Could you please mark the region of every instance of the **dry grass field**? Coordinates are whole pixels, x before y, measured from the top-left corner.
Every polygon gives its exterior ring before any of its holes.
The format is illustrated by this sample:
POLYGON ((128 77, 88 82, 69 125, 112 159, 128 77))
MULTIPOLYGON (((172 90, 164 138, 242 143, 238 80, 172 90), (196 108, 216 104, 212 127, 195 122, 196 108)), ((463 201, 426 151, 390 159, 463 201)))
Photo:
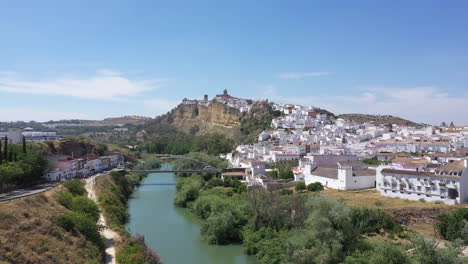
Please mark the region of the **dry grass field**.
POLYGON ((57 202, 56 197, 57 192, 63 190, 63 186, 59 186, 43 193, 5 203, 0 203, 0 263, 45 263, 49 264, 58 263, 99 263, 102 256, 97 247, 80 235, 67 232, 55 224, 54 218, 67 210, 62 205, 57 202))
POLYGON ((331 189, 326 189, 322 191, 322 194, 342 200, 351 206, 367 207, 371 208, 375 208, 387 210, 408 209, 414 209, 437 208, 451 210, 459 207, 463 207, 463 205, 458 205, 452 206, 431 202, 411 201, 411 200, 387 197, 381 196, 379 192, 373 189, 362 190, 354 191, 342 191, 331 189))

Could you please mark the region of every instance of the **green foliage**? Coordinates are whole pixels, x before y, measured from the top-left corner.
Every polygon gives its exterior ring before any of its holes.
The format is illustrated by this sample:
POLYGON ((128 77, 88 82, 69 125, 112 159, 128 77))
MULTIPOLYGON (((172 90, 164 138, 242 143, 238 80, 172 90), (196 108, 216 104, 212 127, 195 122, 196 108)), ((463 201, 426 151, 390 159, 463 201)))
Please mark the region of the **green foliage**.
POLYGON ((129 215, 126 204, 135 186, 139 185, 140 182, 145 175, 146 174, 132 173, 128 173, 121 171, 115 171, 108 174, 114 184, 112 184, 112 187, 106 186, 104 192, 99 194, 99 203, 109 219, 109 223, 120 229, 123 229, 123 225, 129 220, 129 215))
POLYGON ((160 258, 157 253, 153 251, 147 247, 144 241, 144 237, 140 235, 134 236, 136 237, 131 237, 128 241, 118 253, 116 258, 119 264, 158 264, 162 263, 160 258))
POLYGON ((441 237, 450 241, 454 241, 458 239, 462 240, 465 245, 468 244, 468 208, 458 208, 454 213, 450 214, 442 214, 437 217, 437 222, 435 225, 436 230, 441 237))
POLYGON ((308 203, 310 213, 306 221, 306 225, 304 230, 296 230, 287 244, 286 251, 291 263, 338 263, 342 261, 348 251, 358 238, 358 234, 352 227, 352 222, 349 214, 351 209, 344 204, 334 199, 328 198, 319 195, 309 196, 308 203))
POLYGON ((453 246, 447 243, 446 248, 437 248, 437 244, 436 241, 425 240, 423 237, 418 237, 412 241, 415 248, 415 254, 418 259, 418 263, 425 264, 459 264, 466 263, 466 260, 459 256, 461 252, 460 248, 456 246, 453 246))
POLYGON ((71 209, 73 211, 84 214, 90 217, 96 222, 99 220, 99 213, 100 215, 99 209, 97 205, 94 201, 87 197, 83 196, 76 196, 78 197, 73 197, 70 210, 71 209))
POLYGON ((358 233, 363 234, 374 232, 378 232, 382 229, 387 231, 391 231, 395 228, 395 224, 391 216, 384 211, 362 207, 352 207, 350 213, 350 215, 353 227, 358 233))
POLYGON ((86 237, 90 241, 96 244, 101 250, 105 250, 105 243, 104 239, 99 232, 102 227, 97 225, 96 221, 91 217, 89 215, 76 212, 67 212, 67 213, 57 216, 55 220, 56 224, 61 227, 67 231, 76 231, 80 233, 86 237))
POLYGON ((64 206, 69 209, 71 209, 73 201, 73 195, 69 192, 60 192, 58 193, 57 194, 57 200, 64 206))
POLYGON ((70 193, 74 195, 82 195, 86 194, 86 190, 83 183, 78 179, 74 179, 63 183, 63 186, 67 188, 70 193))
POLYGON ((404 250, 392 243, 387 242, 382 244, 378 244, 370 250, 362 252, 358 251, 350 256, 346 257, 344 264, 379 264, 383 263, 392 264, 410 264, 412 263, 410 259, 406 254, 404 250))
POLYGON ((310 191, 314 192, 323 190, 324 188, 320 182, 316 182, 312 183, 308 185, 307 186, 307 190, 310 191))
MULTIPOLYGON (((48 154, 48 150, 44 145, 40 144, 28 143, 28 151, 24 153, 22 145, 14 145, 8 144, 7 151, 2 150, 2 154, 6 155, 0 163, 0 190, 5 189, 10 190, 17 187, 33 184, 44 180, 43 175, 50 169, 51 165, 47 158, 48 154)), ((4 148, 6 147, 3 143, 4 148)))
POLYGON ((233 243, 241 241, 241 232, 240 232, 245 220, 238 217, 235 212, 229 208, 225 208, 224 210, 217 212, 212 212, 210 216, 202 224, 201 233, 205 240, 212 244, 226 244, 233 243))
POLYGON ((199 176, 193 176, 195 177, 185 178, 180 178, 177 185, 179 189, 179 190, 176 195, 175 201, 175 205, 179 206, 180 207, 187 207, 188 203, 195 201, 195 200, 198 196, 199 192, 203 185, 203 181, 201 177, 199 176))
POLYGON ((303 182, 298 182, 295 186, 295 190, 298 191, 302 191, 306 189, 306 184, 303 182))
POLYGON ((280 170, 279 173, 278 177, 281 179, 292 179, 294 178, 294 174, 291 169, 286 169, 284 170, 280 170))
POLYGON ((380 163, 377 157, 378 156, 373 156, 375 157, 362 159, 362 162, 366 164, 373 165, 379 165, 380 163))
POLYGON ((243 232, 243 243, 246 248, 247 254, 252 255, 256 255, 257 261, 260 264, 279 264, 287 262, 287 256, 285 255, 284 244, 288 240, 288 236, 290 232, 285 230, 279 231, 274 230, 270 228, 264 227, 256 231, 255 231, 247 227, 243 232))
POLYGON ((227 153, 231 151, 234 145, 234 141, 224 135, 215 133, 198 136, 188 135, 182 132, 178 131, 169 136, 155 136, 148 141, 144 146, 144 149, 149 153, 159 153, 166 154, 183 155, 192 152, 206 152, 213 155, 218 155, 221 153, 227 153))

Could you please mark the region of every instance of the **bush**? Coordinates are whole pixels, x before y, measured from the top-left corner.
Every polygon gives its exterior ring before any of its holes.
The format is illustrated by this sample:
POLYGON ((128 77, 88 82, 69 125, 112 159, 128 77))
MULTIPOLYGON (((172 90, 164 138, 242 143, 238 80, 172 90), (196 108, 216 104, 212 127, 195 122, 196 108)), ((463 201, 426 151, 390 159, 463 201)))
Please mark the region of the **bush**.
POLYGON ((80 233, 86 237, 90 241, 97 245, 99 249, 104 250, 106 246, 104 238, 100 234, 99 232, 102 227, 97 225, 96 221, 88 215, 74 212, 69 212, 62 215, 57 216, 55 220, 57 225, 69 232, 72 231, 76 231, 80 233))
POLYGON ((468 244, 468 208, 459 208, 452 214, 442 214, 437 217, 437 221, 435 227, 439 235, 443 238, 448 240, 453 241, 460 239, 462 240, 464 244, 468 244))
POLYGON ((73 179, 62 184, 74 195, 82 195, 86 194, 86 190, 83 183, 78 179, 73 179))
POLYGON ((323 190, 323 187, 321 183, 319 182, 316 182, 312 183, 307 186, 307 190, 309 191, 316 192, 314 191, 319 191, 323 190))
POLYGON ((211 244, 227 244, 237 242, 241 242, 241 229, 242 225, 241 222, 231 210, 227 210, 220 212, 216 212, 212 214, 202 223, 201 232, 202 236, 211 244))
POLYGON ((458 264, 467 263, 458 255, 462 254, 460 248, 454 247, 447 243, 447 246, 444 248, 437 248, 437 244, 435 240, 426 240, 422 237, 418 237, 412 241, 415 248, 415 254, 419 260, 418 263, 425 264, 458 264))
POLYGON ((176 195, 175 201, 175 205, 179 206, 180 207, 187 207, 188 203, 191 202, 195 201, 203 184, 202 185, 202 181, 199 177, 193 176, 194 177, 187 178, 183 178, 179 180, 178 185, 179 190, 176 195))
POLYGON ((374 203, 375 205, 380 207, 384 205, 384 202, 380 201, 377 201, 374 203))
POLYGON ((298 191, 302 191, 306 189, 306 184, 304 182, 300 182, 295 185, 295 190, 298 191))
POLYGON ((162 263, 160 258, 158 254, 154 251, 150 249, 145 245, 144 238, 142 235, 136 235, 135 237, 131 237, 129 240, 117 254, 117 260, 119 264, 158 264, 162 263))
POLYGON ((96 222, 99 220, 99 216, 100 214, 99 209, 95 202, 89 198, 84 196, 77 196, 79 197, 75 197, 72 199, 71 208, 73 211, 85 214, 89 216, 96 222))
POLYGON ((383 211, 379 209, 373 209, 362 207, 358 208, 354 207, 351 210, 350 215, 353 226, 353 228, 362 234, 373 232, 379 232, 380 229, 384 229, 390 231, 395 228, 395 224, 393 220, 390 215, 383 211))
POLYGON ((67 192, 61 192, 57 193, 57 199, 59 202, 61 204, 66 207, 66 208, 71 209, 73 199, 73 195, 71 193, 67 192))

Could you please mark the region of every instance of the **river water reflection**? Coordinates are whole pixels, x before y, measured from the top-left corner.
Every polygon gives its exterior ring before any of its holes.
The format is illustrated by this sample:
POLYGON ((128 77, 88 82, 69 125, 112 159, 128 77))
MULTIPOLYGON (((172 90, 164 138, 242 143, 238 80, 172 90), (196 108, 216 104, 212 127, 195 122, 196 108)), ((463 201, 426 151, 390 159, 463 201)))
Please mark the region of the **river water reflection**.
POLYGON ((186 264, 190 263, 197 264, 251 264, 255 263, 254 257, 248 256, 242 252, 242 246, 238 245, 221 246, 209 245, 201 239, 200 232, 200 221, 186 209, 178 208, 173 205, 176 192, 175 188, 176 176, 171 173, 165 173, 163 174, 150 174, 142 181, 142 185, 135 191, 129 203, 129 212, 131 216, 126 228, 133 234, 139 233, 144 235, 148 246, 157 251, 165 264, 186 264))

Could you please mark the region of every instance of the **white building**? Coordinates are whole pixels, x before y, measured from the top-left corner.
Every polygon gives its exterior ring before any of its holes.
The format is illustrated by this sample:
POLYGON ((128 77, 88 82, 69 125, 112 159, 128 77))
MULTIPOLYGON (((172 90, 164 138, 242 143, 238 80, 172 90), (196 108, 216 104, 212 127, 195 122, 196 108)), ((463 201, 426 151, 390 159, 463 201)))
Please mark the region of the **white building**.
POLYGON ((336 166, 317 166, 311 163, 305 165, 303 172, 306 185, 316 182, 320 182, 324 186, 330 188, 341 190, 350 190, 374 188, 376 184, 376 170, 371 168, 359 161, 346 161, 344 162, 338 162, 336 166))
POLYGON ((438 201, 442 201, 446 204, 456 204, 468 202, 468 159, 458 161, 454 161, 440 167, 433 172, 428 171, 406 170, 400 170, 382 166, 377 171, 377 188, 382 195, 386 196, 402 198, 413 200, 438 201))

